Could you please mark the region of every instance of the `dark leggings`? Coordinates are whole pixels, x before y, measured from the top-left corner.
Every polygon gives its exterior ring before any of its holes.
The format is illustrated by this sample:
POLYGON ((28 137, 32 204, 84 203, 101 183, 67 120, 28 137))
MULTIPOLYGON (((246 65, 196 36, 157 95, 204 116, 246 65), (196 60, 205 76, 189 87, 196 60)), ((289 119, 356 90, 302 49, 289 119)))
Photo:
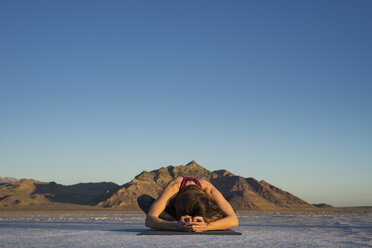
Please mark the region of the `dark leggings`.
MULTIPOLYGON (((146 215, 148 215, 147 214, 155 200, 154 198, 150 196, 145 194, 138 197, 137 202, 139 206, 143 211, 146 215)), ((167 206, 163 212, 158 217, 164 220, 172 221, 177 220, 176 214, 174 209, 168 206, 167 206)))

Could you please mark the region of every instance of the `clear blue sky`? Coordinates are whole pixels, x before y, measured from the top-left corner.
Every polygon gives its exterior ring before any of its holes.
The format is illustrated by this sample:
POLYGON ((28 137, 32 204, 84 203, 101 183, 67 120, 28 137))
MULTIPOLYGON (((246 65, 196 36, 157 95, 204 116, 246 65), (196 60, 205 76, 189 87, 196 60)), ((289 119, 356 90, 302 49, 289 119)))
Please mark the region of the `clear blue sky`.
POLYGON ((17 1, 3 1, 0 7, 0 175, 70 184, 81 182, 111 181, 120 184, 126 183, 143 170, 153 170, 163 166, 185 164, 192 160, 211 170, 224 168, 238 175, 263 179, 312 203, 326 202, 337 206, 372 205, 372 48, 372 1, 296 1, 17 1))

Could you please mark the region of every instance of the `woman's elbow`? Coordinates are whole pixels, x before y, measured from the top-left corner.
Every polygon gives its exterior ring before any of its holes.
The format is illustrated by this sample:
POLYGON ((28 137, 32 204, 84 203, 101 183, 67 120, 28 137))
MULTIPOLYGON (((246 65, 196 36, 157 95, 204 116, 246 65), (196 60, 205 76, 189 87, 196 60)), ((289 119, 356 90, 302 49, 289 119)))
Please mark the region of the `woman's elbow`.
POLYGON ((234 228, 235 227, 239 225, 239 221, 236 215, 235 217, 232 224, 234 228))
POLYGON ((147 215, 145 219, 145 226, 148 227, 152 227, 152 222, 153 224, 152 219, 151 217, 147 215))

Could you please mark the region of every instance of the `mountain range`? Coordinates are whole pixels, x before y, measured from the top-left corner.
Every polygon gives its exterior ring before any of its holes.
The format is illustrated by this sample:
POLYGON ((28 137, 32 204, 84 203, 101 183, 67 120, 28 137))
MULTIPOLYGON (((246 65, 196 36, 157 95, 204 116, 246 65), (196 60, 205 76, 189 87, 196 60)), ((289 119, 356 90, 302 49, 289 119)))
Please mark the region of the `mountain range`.
POLYGON ((138 175, 131 181, 121 186, 111 182, 89 183, 81 183, 67 186, 51 182, 42 182, 31 179, 0 181, 0 208, 14 209, 19 208, 47 208, 52 209, 67 205, 72 206, 88 206, 98 208, 125 210, 139 210, 137 202, 139 196, 146 194, 156 199, 169 181, 179 176, 185 176, 208 180, 220 191, 236 210, 274 210, 297 209, 317 209, 314 205, 310 204, 299 198, 263 180, 259 181, 253 178, 245 178, 234 174, 226 170, 220 170, 210 171, 193 161, 186 165, 172 166, 172 165, 148 172, 144 171, 138 175))

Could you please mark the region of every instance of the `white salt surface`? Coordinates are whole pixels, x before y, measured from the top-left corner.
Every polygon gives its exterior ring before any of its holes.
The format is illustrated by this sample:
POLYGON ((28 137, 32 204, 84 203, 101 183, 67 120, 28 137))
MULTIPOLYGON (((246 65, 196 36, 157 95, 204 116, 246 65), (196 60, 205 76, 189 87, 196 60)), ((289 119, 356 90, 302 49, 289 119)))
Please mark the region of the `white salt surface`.
POLYGON ((0 212, 0 247, 142 247, 256 247, 372 247, 372 213, 301 213, 242 213, 238 214, 240 225, 233 229, 243 233, 238 236, 215 236, 203 235, 169 236, 136 236, 138 232, 145 230, 143 214, 113 213, 30 213, 0 212))

